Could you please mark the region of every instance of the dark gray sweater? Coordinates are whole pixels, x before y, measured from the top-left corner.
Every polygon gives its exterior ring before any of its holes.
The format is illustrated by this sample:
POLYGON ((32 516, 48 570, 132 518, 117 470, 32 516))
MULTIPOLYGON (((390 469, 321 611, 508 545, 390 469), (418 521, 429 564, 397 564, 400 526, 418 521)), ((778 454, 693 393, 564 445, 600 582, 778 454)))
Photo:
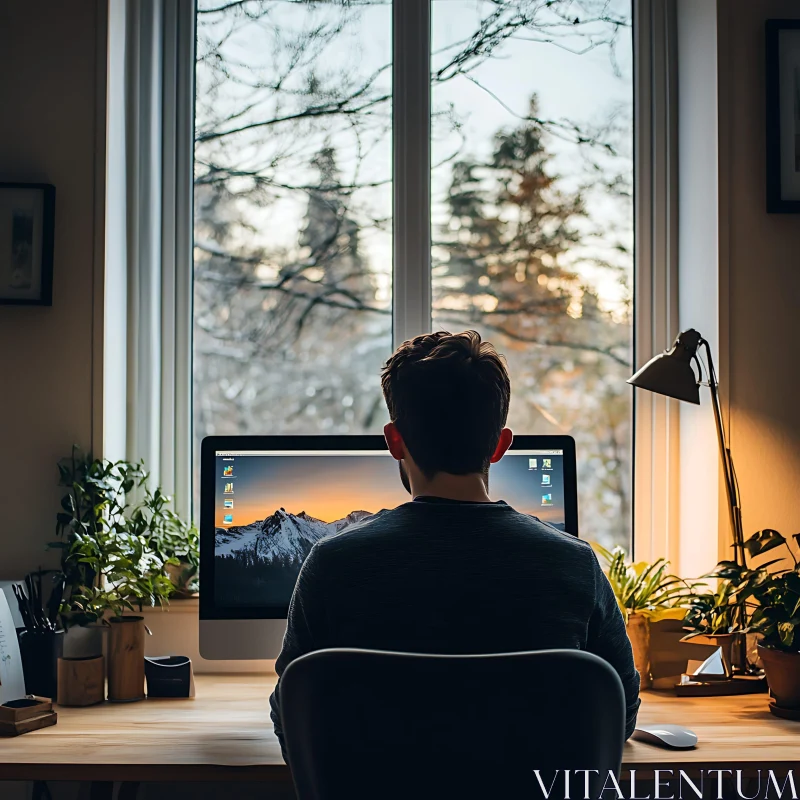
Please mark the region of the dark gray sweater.
MULTIPOLYGON (((310 651, 332 647, 351 647, 420 653, 465 654, 512 652, 557 648, 575 648, 593 652, 606 660, 618 671, 625 689, 627 708, 626 736, 631 736, 637 715, 639 680, 622 616, 610 587, 589 544, 501 503, 468 503, 420 497, 316 543, 302 567, 290 605, 287 630, 276 668, 279 677, 291 661, 310 651)), ((270 701, 276 733, 283 747, 280 714, 280 679, 270 701)))

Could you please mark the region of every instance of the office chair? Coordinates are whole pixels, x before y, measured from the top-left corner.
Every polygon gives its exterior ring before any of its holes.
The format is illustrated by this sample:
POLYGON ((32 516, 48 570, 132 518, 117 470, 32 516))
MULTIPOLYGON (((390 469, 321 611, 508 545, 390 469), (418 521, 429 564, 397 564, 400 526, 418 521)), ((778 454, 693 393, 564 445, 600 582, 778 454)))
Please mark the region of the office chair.
POLYGON ((353 649, 328 649, 303 655, 288 666, 281 680, 281 710, 287 755, 299 800, 379 799, 388 798, 459 800, 466 798, 584 798, 584 779, 588 779, 589 797, 598 797, 610 770, 619 775, 624 738, 625 710, 623 686, 615 670, 598 656, 573 649, 489 655, 428 655, 353 649), (599 770, 588 775, 571 773, 568 795, 563 770, 599 770))

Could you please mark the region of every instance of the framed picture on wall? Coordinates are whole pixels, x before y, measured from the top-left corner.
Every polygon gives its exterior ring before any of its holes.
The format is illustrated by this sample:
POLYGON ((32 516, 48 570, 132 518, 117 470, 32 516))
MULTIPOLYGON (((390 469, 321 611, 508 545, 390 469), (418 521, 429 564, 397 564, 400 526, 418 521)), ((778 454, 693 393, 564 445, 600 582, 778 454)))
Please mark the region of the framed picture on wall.
POLYGON ((0 304, 35 305, 52 306, 55 187, 49 184, 23 183, 0 183, 0 304))
POLYGON ((766 119, 767 213, 800 213, 800 20, 786 20, 774 19, 766 21, 766 119))

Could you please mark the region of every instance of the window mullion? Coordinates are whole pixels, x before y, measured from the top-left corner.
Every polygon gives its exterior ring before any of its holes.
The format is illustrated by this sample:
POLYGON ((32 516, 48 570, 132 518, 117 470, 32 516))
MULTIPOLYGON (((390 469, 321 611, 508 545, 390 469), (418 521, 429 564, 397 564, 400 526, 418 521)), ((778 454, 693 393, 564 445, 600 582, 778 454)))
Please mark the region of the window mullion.
POLYGON ((393 329, 393 339, 395 346, 410 337, 429 330, 431 326, 430 132, 431 128, 430 109, 430 0, 396 0, 393 5, 393 329))

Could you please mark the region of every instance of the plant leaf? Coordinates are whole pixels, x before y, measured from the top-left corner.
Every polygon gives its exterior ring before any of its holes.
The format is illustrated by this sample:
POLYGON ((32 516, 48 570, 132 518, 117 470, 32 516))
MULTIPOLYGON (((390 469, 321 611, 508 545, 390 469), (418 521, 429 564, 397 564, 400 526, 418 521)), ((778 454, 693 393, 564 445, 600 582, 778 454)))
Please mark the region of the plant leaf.
POLYGON ((786 538, 776 530, 772 529, 765 529, 755 533, 744 542, 743 546, 751 557, 757 556, 782 545, 786 544, 786 538))

